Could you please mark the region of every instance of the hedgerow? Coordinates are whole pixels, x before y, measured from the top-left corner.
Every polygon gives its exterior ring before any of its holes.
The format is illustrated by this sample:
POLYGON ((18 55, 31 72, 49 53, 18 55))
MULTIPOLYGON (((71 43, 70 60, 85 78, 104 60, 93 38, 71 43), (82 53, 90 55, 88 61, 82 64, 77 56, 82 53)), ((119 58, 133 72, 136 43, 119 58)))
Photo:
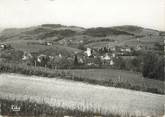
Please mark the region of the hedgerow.
POLYGON ((65 70, 52 69, 41 67, 28 66, 20 64, 6 63, 0 63, 0 73, 15 73, 27 75, 34 75, 43 77, 54 78, 59 78, 71 80, 84 82, 87 83, 101 85, 106 86, 110 86, 120 88, 130 89, 135 90, 154 93, 160 94, 164 94, 165 93, 156 88, 145 87, 143 86, 135 85, 131 84, 128 82, 114 82, 111 80, 107 81, 101 80, 103 81, 99 81, 94 79, 89 79, 87 78, 74 75, 70 72, 65 70))

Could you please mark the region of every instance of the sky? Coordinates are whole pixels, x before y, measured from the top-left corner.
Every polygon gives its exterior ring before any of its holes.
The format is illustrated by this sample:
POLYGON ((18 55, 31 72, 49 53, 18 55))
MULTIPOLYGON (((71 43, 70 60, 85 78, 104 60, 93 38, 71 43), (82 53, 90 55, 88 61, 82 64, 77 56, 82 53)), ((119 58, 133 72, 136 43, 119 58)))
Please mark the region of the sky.
POLYGON ((27 27, 35 25, 46 24, 46 23, 51 24, 57 24, 70 25, 86 27, 86 28, 93 27, 106 27, 124 25, 135 25, 144 27, 149 28, 165 31, 165 0, 0 0, 0 28, 19 27, 27 27))

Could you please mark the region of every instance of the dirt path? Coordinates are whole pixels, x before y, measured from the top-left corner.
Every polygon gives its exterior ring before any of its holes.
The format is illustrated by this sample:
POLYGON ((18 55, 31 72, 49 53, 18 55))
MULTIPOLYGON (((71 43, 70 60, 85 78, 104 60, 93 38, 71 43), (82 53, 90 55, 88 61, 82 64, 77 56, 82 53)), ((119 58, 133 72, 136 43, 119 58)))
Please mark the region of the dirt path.
POLYGON ((12 74, 0 74, 0 98, 9 98, 23 100, 27 99, 34 100, 38 102, 43 102, 43 98, 46 103, 53 105, 72 108, 76 108, 78 107, 83 110, 84 109, 91 109, 93 110, 100 109, 104 112, 109 111, 107 112, 118 113, 124 113, 128 112, 132 114, 153 115, 158 115, 163 114, 163 105, 165 102, 165 96, 148 93, 129 90, 110 87, 103 87, 103 86, 84 84, 86 83, 75 82, 59 79, 50 79, 32 76, 31 77, 27 76, 12 74))

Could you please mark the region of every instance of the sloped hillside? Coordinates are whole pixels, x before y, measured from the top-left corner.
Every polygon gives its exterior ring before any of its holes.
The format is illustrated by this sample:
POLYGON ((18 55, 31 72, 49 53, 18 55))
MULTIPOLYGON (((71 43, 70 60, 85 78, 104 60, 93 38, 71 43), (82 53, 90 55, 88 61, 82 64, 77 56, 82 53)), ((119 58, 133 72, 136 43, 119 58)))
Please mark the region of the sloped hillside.
POLYGON ((63 52, 64 51, 69 51, 73 52, 80 51, 80 49, 88 47, 96 48, 99 47, 104 47, 108 45, 113 46, 122 46, 135 47, 138 45, 144 46, 146 48, 153 48, 154 44, 157 43, 162 43, 165 36, 161 35, 164 33, 159 31, 150 29, 146 29, 141 27, 135 26, 130 26, 128 25, 124 26, 108 27, 104 27, 92 28, 86 29, 82 27, 70 26, 66 26, 58 24, 43 24, 43 25, 25 28, 18 28, 6 29, 1 33, 0 38, 0 42, 2 43, 6 43, 10 44, 16 49, 26 51, 32 51, 47 50, 51 48, 57 47, 57 45, 59 45, 58 50, 61 48, 63 52), (50 42, 52 46, 48 48, 48 46, 44 44, 48 42, 50 42), (65 47, 65 49, 63 48, 62 47, 65 47))
POLYGON ((61 36, 64 37, 68 36, 72 36, 81 31, 83 31, 83 29, 82 28, 74 27, 68 27, 60 25, 45 25, 47 24, 39 26, 34 27, 24 28, 19 28, 5 29, 2 33, 0 39, 2 41, 11 40, 15 40, 19 39, 23 40, 24 39, 29 39, 27 40, 34 39, 32 40, 37 39, 35 40, 46 39, 52 37, 57 37, 61 36))
POLYGON ((84 33, 84 34, 96 37, 105 37, 111 35, 134 35, 130 33, 125 31, 120 30, 113 28, 104 28, 100 27, 98 28, 93 28, 87 29, 84 33))
POLYGON ((122 26, 112 27, 117 30, 122 31, 133 34, 138 36, 139 35, 143 36, 152 35, 157 35, 158 36, 159 35, 159 31, 151 29, 148 29, 136 26, 124 25, 126 26, 122 26))
POLYGON ((81 51, 75 48, 68 47, 58 46, 60 44, 56 43, 56 42, 66 37, 71 37, 78 34, 79 33, 84 30, 83 28, 75 27, 71 26, 69 27, 61 25, 45 24, 43 25, 33 27, 25 28, 18 28, 6 29, 1 33, 0 38, 0 42, 9 44, 17 50, 32 52, 46 52, 48 49, 50 52, 50 54, 53 50, 56 53, 63 53, 67 55, 72 54, 75 52, 77 52, 81 51), (45 44, 48 42, 53 43, 52 46, 49 46, 45 44))

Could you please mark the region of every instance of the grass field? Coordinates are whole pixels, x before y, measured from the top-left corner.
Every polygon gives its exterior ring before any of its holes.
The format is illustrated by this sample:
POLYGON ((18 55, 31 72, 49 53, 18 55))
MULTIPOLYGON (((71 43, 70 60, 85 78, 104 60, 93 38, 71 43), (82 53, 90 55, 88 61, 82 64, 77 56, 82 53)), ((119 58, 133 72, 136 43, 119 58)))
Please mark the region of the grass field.
POLYGON ((75 52, 81 52, 81 50, 74 48, 68 47, 57 45, 50 46, 42 45, 38 42, 43 42, 45 41, 31 40, 17 40, 12 41, 8 41, 7 43, 9 44, 16 50, 31 52, 38 52, 42 53, 47 51, 47 53, 60 53, 66 55, 70 55, 74 53, 75 52), (32 43, 37 43, 35 44, 30 44, 32 43))
POLYGON ((165 103, 165 99, 164 95, 153 94, 144 92, 135 91, 116 88, 100 86, 98 85, 91 85, 84 83, 70 81, 66 80, 58 79, 51 79, 33 76, 29 77, 21 75, 9 74, 0 74, 0 99, 14 99, 23 101, 29 99, 30 101, 34 101, 38 103, 42 103, 43 102, 51 106, 55 106, 65 108, 73 109, 77 108, 82 111, 87 110, 94 112, 98 111, 104 114, 109 113, 123 115, 129 113, 129 115, 144 116, 150 116, 152 115, 156 117, 163 115, 163 104, 165 103))
POLYGON ((91 84, 100 85, 111 87, 115 87, 129 89, 142 91, 147 92, 155 93, 159 94, 163 94, 165 93, 164 84, 165 82, 162 81, 145 78, 142 77, 142 75, 134 72, 122 71, 123 70, 105 69, 89 69, 87 70, 83 69, 79 70, 77 69, 67 70, 63 69, 59 69, 53 70, 55 69, 50 69, 42 67, 38 67, 28 66, 20 64, 11 64, 1 63, 0 66, 0 73, 15 73, 22 74, 30 76, 34 75, 36 76, 40 76, 50 78, 55 78, 66 79, 75 81, 79 81, 91 84))
POLYGON ((165 92, 164 86, 165 82, 157 80, 156 80, 145 78, 139 73, 132 72, 119 70, 107 69, 92 69, 84 70, 80 69, 82 70, 65 70, 67 71, 73 75, 79 77, 81 77, 85 79, 89 79, 98 81, 102 82, 100 81, 104 81, 106 82, 111 81, 115 83, 119 83, 122 82, 120 83, 131 84, 133 86, 137 86, 145 88, 154 88, 160 90, 160 92, 165 92))

